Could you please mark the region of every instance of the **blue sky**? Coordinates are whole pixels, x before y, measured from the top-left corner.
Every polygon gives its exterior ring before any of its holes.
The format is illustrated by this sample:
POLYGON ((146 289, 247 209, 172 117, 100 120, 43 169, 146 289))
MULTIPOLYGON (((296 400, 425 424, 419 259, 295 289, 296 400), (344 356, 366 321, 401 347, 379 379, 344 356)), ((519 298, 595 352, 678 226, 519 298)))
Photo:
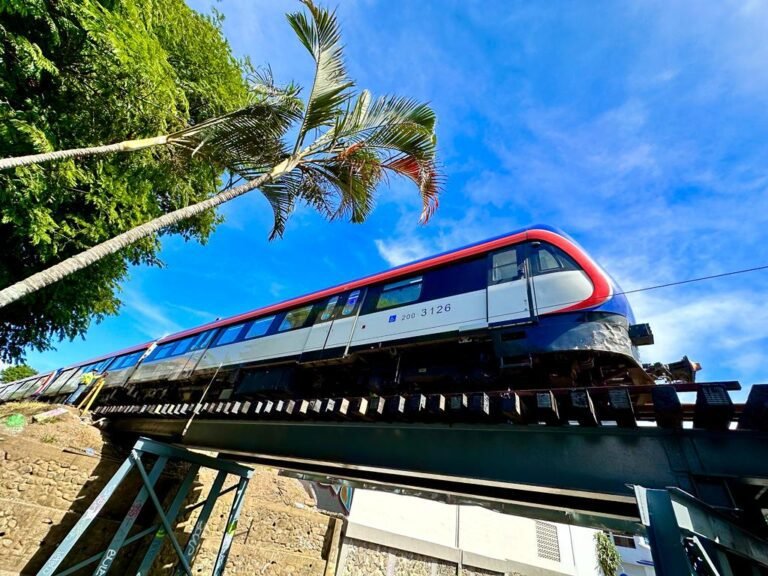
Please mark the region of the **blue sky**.
MULTIPOLYGON (((375 214, 364 224, 326 223, 306 208, 296 211, 283 240, 267 242, 271 215, 265 201, 254 193, 224 207, 225 221, 205 247, 168 237, 163 246, 164 269, 135 268, 123 291, 124 305, 120 315, 93 326, 84 340, 59 343, 57 352, 29 353, 28 361, 40 370, 55 367, 386 268, 396 264, 542 221, 570 232, 627 290, 768 263, 768 137, 767 2, 562 2, 357 0, 343 2, 338 9, 352 77, 376 94, 395 93, 431 102, 439 117, 438 136, 446 184, 439 211, 427 226, 418 226, 419 204, 415 190, 398 180, 381 189, 375 214)), ((644 360, 673 361, 686 354, 704 364, 701 380, 738 379, 745 384, 768 381, 768 308, 764 304, 768 286, 768 271, 631 295, 638 320, 652 323, 657 345, 642 349, 644 360)), ((311 61, 291 33, 283 14, 298 7, 298 1, 224 0, 212 4, 225 15, 224 31, 238 55, 249 55, 255 64, 269 63, 278 79, 310 83, 311 61)), ((192 7, 208 12, 211 0, 193 0, 192 7)))

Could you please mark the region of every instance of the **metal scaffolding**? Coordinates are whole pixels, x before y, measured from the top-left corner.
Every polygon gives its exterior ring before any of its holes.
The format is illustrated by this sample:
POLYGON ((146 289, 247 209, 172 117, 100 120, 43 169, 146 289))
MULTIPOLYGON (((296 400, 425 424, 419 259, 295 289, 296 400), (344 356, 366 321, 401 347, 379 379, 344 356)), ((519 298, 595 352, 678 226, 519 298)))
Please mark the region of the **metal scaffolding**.
POLYGON ((212 573, 216 576, 223 574, 247 487, 253 471, 249 468, 227 460, 208 456, 141 437, 132 448, 130 454, 60 544, 38 573, 41 576, 67 576, 97 562, 93 575, 102 576, 108 573, 122 548, 147 536, 152 535, 136 575, 147 575, 167 538, 179 559, 176 574, 192 575, 191 567, 201 542, 201 537, 216 502, 222 495, 236 491, 212 573), (134 468, 141 477, 142 486, 117 530, 105 550, 59 572, 57 570, 116 490, 134 468), (174 524, 200 468, 207 468, 219 471, 205 500, 186 510, 202 507, 186 547, 182 548, 174 532, 174 524), (155 486, 168 462, 183 462, 191 465, 166 510, 155 490, 155 486), (154 507, 160 522, 129 536, 131 530, 148 499, 154 507), (229 473, 240 479, 228 489, 221 490, 229 473), (148 454, 157 458, 148 472, 142 458, 148 454))

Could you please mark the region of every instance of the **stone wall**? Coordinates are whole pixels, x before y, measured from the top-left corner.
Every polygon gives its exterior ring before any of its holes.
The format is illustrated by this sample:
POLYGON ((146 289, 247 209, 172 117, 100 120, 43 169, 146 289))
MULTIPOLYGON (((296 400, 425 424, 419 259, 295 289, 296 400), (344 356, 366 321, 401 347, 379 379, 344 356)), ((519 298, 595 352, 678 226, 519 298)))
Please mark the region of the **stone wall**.
POLYGON ((351 539, 346 539, 343 546, 347 547, 344 564, 338 576, 456 576, 456 565, 448 562, 367 542, 351 539))
MULTIPOLYGON (((124 460, 126 452, 105 441, 97 429, 82 423, 71 413, 57 422, 30 424, 15 436, 0 428, 0 576, 36 573, 124 460)), ((331 576, 334 572, 341 526, 339 521, 317 512, 312 499, 296 480, 279 477, 274 469, 257 468, 249 485, 225 573, 272 576, 331 576)), ((105 549, 140 487, 139 475, 132 473, 102 511, 65 562, 62 568, 105 549)), ((195 564, 195 573, 211 573, 234 495, 232 491, 217 503, 206 528, 195 564)), ((136 570, 148 543, 146 538, 120 551, 110 573, 121 574, 136 570)), ((157 492, 168 504, 187 469, 185 465, 169 465, 157 485, 157 492)), ((216 472, 204 468, 198 475, 185 505, 201 501, 208 493, 216 472)), ((175 555, 168 539, 153 569, 152 574, 171 574, 175 565, 175 555)), ((180 519, 176 534, 183 547, 199 513, 199 508, 180 519)), ((151 503, 147 502, 132 533, 157 521, 151 503)), ((96 565, 77 572, 91 575, 96 565)), ((40 406, 27 408, 30 413, 42 412, 40 406)), ((230 476, 224 487, 235 484, 235 477, 230 476)), ((10 408, 8 404, 0 413, 0 421, 10 408)))
MULTIPOLYGON (((318 513, 312 506, 312 501, 297 481, 277 476, 275 471, 260 467, 255 472, 246 494, 227 568, 227 574, 306 576, 325 576, 330 547, 327 541, 332 537, 336 520, 318 513)), ((195 570, 202 569, 201 574, 209 573, 213 567, 234 495, 233 491, 218 501, 208 523, 195 564, 195 570)), ((202 469, 198 477, 205 490, 189 500, 190 504, 203 499, 214 479, 215 472, 202 469)), ((199 514, 199 510, 184 518, 179 527, 181 541, 186 542, 199 514)), ((162 563, 169 568, 175 561, 175 555, 168 542, 163 550, 162 563)), ((225 485, 235 483, 233 478, 225 485)))
POLYGON ((429 556, 351 538, 345 538, 343 545, 344 549, 343 560, 338 576, 523 576, 517 573, 488 570, 464 565, 459 572, 457 563, 429 556))
MULTIPOLYGON (((17 437, 0 440, 0 573, 20 574, 35 573, 52 553, 74 523, 82 514, 103 486, 102 478, 111 476, 119 465, 116 461, 64 452, 61 448, 17 437)), ((113 506, 108 505, 82 540, 74 557, 85 558, 106 547, 119 522, 113 506)), ((114 502, 133 497, 129 492, 138 490, 138 483, 131 481, 115 494, 114 502)), ((129 568, 122 560, 115 568, 125 570, 129 568)))

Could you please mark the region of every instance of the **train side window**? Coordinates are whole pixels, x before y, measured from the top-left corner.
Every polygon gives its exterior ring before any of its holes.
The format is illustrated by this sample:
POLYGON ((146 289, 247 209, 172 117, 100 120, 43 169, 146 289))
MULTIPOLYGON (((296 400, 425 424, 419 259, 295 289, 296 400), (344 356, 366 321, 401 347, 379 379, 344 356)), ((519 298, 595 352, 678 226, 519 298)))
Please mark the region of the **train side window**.
POLYGON ((354 313, 355 310, 360 299, 361 290, 355 290, 350 293, 344 306, 341 312, 341 316, 344 317, 348 316, 354 313))
POLYGON ((303 327, 309 317, 313 307, 313 305, 306 306, 289 311, 285 316, 278 329, 279 332, 295 329, 303 327))
POLYGON ((99 361, 86 365, 81 368, 81 372, 84 374, 93 371, 97 371, 97 372, 101 371, 104 365, 104 361, 99 361))
POLYGON ((172 354, 176 346, 176 342, 172 342, 170 343, 164 344, 157 347, 153 355, 152 360, 157 360, 166 358, 172 354))
POLYGON ((190 350, 193 351, 200 350, 208 347, 216 333, 216 329, 212 329, 205 332, 199 335, 197 341, 191 346, 190 350))
POLYGON ((340 297, 338 295, 330 298, 326 304, 323 308, 318 318, 317 322, 324 322, 330 320, 332 317, 335 309, 340 297))
POLYGON ((134 354, 130 354, 117 358, 114 363, 110 366, 111 370, 117 370, 122 369, 128 367, 131 360, 135 355, 134 354))
POLYGON ((242 323, 227 328, 220 334, 216 341, 217 346, 229 344, 235 341, 238 337, 243 328, 244 324, 242 323))
POLYGON ((275 316, 273 315, 268 317, 254 320, 245 335, 244 339, 249 339, 258 337, 266 334, 274 320, 275 316))
POLYGON ((580 269, 576 262, 562 250, 552 245, 541 243, 536 243, 531 246, 529 259, 531 272, 533 276, 562 271, 580 269))
POLYGON ((410 303, 415 302, 420 298, 422 287, 422 276, 411 278, 411 279, 395 282, 384 286, 376 304, 376 310, 380 310, 397 306, 401 306, 410 303))
POLYGON ((108 358, 98 363, 95 369, 99 372, 101 372, 105 370, 109 365, 112 362, 113 358, 108 358))
POLYGON ((52 383, 52 386, 56 384, 63 384, 71 378, 73 374, 76 369, 72 368, 67 370, 62 371, 55 379, 52 383))
POLYGON ((196 335, 178 341, 172 355, 180 355, 188 352, 191 347, 194 343, 198 336, 196 335))
POLYGON ((150 355, 149 355, 147 359, 148 361, 152 361, 156 359, 161 352, 164 355, 168 352, 164 349, 168 346, 166 345, 157 345, 152 351, 150 355))
POLYGON ((491 283, 495 284, 505 282, 521 279, 524 275, 522 266, 518 265, 518 252, 517 248, 512 248, 492 255, 492 264, 491 283))
POLYGON ((141 360, 144 355, 146 351, 139 351, 131 356, 124 362, 123 367, 126 368, 134 366, 141 360))
POLYGON ((142 350, 126 357, 121 366, 123 368, 128 368, 136 365, 146 352, 142 350))

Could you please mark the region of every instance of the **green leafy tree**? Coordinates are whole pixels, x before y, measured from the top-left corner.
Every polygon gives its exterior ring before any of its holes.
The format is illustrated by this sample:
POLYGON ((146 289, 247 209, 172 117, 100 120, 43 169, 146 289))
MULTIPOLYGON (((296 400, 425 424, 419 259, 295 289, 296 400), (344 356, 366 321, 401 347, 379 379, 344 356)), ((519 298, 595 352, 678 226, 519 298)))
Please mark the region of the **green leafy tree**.
POLYGON ((297 106, 297 88, 280 90, 264 83, 257 92, 271 95, 270 105, 277 111, 272 115, 264 114, 260 122, 261 134, 283 136, 292 126, 288 120, 296 120, 295 140, 280 144, 272 165, 264 153, 252 157, 252 150, 259 149, 244 142, 242 138, 225 139, 222 151, 235 160, 235 166, 227 166, 248 181, 209 198, 173 211, 118 235, 0 292, 0 307, 41 289, 161 231, 204 213, 223 203, 259 188, 272 205, 275 213, 273 236, 282 233, 285 221, 297 201, 307 202, 329 218, 348 217, 354 222, 362 222, 373 208, 375 190, 388 172, 405 176, 417 185, 423 204, 422 220, 426 221, 436 207, 439 184, 436 162, 435 114, 428 106, 409 99, 389 96, 373 100, 367 91, 357 92, 345 69, 337 22, 334 13, 317 7, 309 0, 303 0, 309 11, 289 14, 288 19, 299 39, 312 56, 316 65, 314 80, 303 110, 297 106))
POLYGON ((12 382, 35 375, 38 371, 29 366, 22 364, 20 365, 10 366, 0 371, 0 382, 5 383, 12 382))
POLYGON ((605 576, 617 576, 621 563, 621 557, 615 545, 609 535, 601 531, 594 534, 598 566, 601 572, 605 576))
MULTIPOLYGON (((251 69, 233 58, 216 19, 198 15, 179 0, 5 0, 0 3, 0 158, 86 145, 174 133, 211 118, 255 104, 243 75, 251 69)), ((201 154, 180 153, 177 145, 156 149, 22 167, 0 173, 0 287, 10 285, 120 233, 163 214, 213 196, 222 189, 222 165, 201 154)), ((158 265, 158 235, 150 235, 77 274, 0 311, 0 358, 9 361, 21 359, 25 346, 48 349, 52 339, 72 338, 84 332, 91 321, 116 312, 121 304, 116 291, 130 264, 158 265)), ((161 230, 204 242, 217 222, 214 212, 207 211, 161 230)))

